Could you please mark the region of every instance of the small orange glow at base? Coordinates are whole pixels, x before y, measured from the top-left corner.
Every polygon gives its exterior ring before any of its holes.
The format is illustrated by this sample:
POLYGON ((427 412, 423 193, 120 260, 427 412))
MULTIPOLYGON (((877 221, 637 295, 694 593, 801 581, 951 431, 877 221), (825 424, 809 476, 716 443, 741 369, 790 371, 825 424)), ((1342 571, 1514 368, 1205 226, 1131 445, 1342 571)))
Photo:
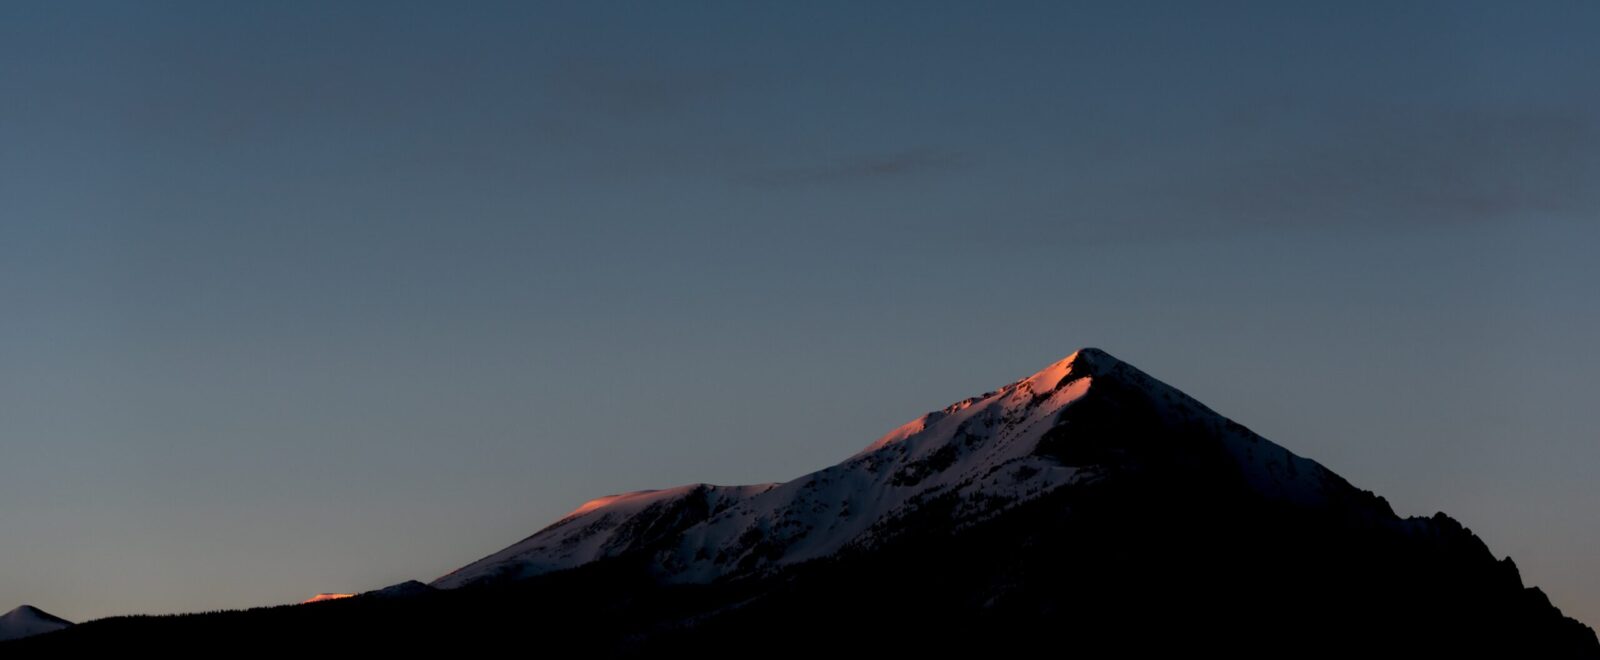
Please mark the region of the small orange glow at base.
POLYGON ((302 604, 306 604, 340 599, 349 598, 356 594, 344 593, 320 593, 311 598, 302 602, 302 604))

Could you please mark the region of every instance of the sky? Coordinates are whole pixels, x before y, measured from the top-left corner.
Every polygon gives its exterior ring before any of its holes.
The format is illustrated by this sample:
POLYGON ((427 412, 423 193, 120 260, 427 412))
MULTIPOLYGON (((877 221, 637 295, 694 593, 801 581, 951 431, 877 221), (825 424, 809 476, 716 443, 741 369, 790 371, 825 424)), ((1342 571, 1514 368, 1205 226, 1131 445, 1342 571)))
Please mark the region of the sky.
POLYGON ((681 484, 778 482, 839 462, 906 420, 1026 376, 1086 345, 1104 349, 1390 501, 1401 515, 1452 514, 1570 615, 1600 626, 1600 439, 1593 423, 1600 328, 1600 6, 1591 2, 919 3, 468 3, 7 2, 0 5, 0 611, 27 602, 68 619, 249 607, 436 577, 518 540, 596 495, 681 484))

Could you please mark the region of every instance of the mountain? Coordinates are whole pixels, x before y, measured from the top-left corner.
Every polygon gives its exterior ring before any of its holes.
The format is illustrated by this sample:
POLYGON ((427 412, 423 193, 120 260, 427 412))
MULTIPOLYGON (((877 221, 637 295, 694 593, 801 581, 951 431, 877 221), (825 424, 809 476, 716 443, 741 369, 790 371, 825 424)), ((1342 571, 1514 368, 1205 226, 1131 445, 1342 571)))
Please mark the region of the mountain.
POLYGON ((648 549, 653 572, 669 582, 700 582, 761 573, 839 552, 846 547, 870 547, 900 532, 901 522, 929 503, 949 498, 954 505, 946 521, 957 530, 1065 487, 1107 477, 1107 466, 1095 452, 1130 449, 1113 446, 1117 438, 1087 439, 1091 425, 1105 422, 1098 408, 1138 406, 1136 423, 1192 430, 1216 446, 1230 479, 1235 474, 1262 495, 1315 507, 1353 501, 1354 489, 1318 464, 1295 455, 1226 420, 1189 397, 1097 349, 1083 349, 1025 379, 922 416, 892 431, 844 462, 785 483, 738 486, 693 485, 612 495, 592 500, 528 538, 434 581, 432 587, 452 588, 498 580, 523 578, 648 549))
POLYGON ((43 611, 29 605, 22 605, 0 616, 0 641, 12 640, 64 629, 73 625, 72 623, 43 611))
POLYGON ((15 648, 57 653, 73 650, 211 648, 249 638, 255 648, 464 653, 516 648, 535 652, 637 657, 666 654, 859 655, 1224 653, 1238 657, 1467 654, 1600 658, 1600 643, 1591 629, 1562 615, 1537 588, 1525 587, 1513 562, 1495 557, 1479 538, 1447 515, 1399 518, 1384 499, 1279 446, 1103 351, 1085 348, 1027 378, 913 419, 838 464, 784 483, 743 486, 691 485, 594 499, 521 541, 424 585, 413 584, 386 598, 356 597, 309 605, 181 617, 134 617, 96 621, 15 648))

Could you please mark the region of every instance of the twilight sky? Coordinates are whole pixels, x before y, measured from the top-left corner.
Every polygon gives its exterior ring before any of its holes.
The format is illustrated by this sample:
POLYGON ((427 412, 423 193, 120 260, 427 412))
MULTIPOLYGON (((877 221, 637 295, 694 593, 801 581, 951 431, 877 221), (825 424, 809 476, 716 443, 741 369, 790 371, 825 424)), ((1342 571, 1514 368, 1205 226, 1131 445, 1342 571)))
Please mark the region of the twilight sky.
POLYGON ((909 418, 1030 374, 1085 344, 1101 347, 1390 501, 1403 516, 1449 511, 1575 618, 1600 625, 1600 435, 1592 421, 1600 355, 1600 3, 1146 3, 916 3, 314 3, 0 3, 0 611, 25 602, 71 619, 254 606, 435 577, 517 540, 595 495, 700 481, 725 484, 782 480, 838 462, 909 418))

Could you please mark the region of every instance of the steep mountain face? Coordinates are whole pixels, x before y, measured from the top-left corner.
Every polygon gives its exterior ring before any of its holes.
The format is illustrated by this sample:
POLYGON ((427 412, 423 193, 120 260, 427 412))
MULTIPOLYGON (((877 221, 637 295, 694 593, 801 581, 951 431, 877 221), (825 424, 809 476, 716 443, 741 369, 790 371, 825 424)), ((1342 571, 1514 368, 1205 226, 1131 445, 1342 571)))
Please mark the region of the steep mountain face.
POLYGON ((1085 348, 1024 379, 922 416, 889 433, 841 463, 784 483, 727 487, 702 484, 595 499, 522 541, 438 579, 432 586, 444 589, 520 584, 552 594, 573 580, 542 580, 582 568, 609 581, 633 574, 641 585, 712 585, 708 604, 690 614, 669 608, 626 651, 663 652, 721 647, 733 652, 772 639, 789 639, 788 650, 836 651, 820 640, 796 638, 796 629, 839 628, 854 648, 925 651, 1027 649, 1041 630, 1071 630, 1075 649, 1163 652, 1181 648, 1227 649, 1239 655, 1276 655, 1295 644, 1299 655, 1364 652, 1379 644, 1390 650, 1432 654, 1451 649, 1571 657, 1600 657, 1594 631, 1560 614, 1537 589, 1524 588, 1511 560, 1497 560, 1477 537, 1446 516, 1399 518, 1386 501, 1243 427, 1103 351, 1085 348), (939 634, 881 639, 874 630, 923 630, 932 619, 939 634))
POLYGON ((73 625, 72 623, 43 611, 29 605, 22 605, 0 616, 0 641, 19 639, 67 628, 73 625))
POLYGON ((1362 501, 1355 489, 1316 463, 1297 456, 1218 415, 1187 396, 1097 349, 1083 349, 1027 378, 923 416, 897 428, 844 462, 785 483, 729 487, 700 484, 607 496, 589 502, 526 539, 436 580, 431 586, 449 588, 536 575, 629 554, 649 553, 654 575, 667 582, 698 582, 757 574, 836 553, 847 547, 870 547, 903 532, 901 523, 929 502, 945 499, 955 502, 944 523, 960 529, 1062 488, 1106 477, 1112 466, 1179 457, 1216 463, 1217 479, 1237 479, 1263 495, 1315 507, 1362 501), (1128 433, 1136 430, 1163 443, 1189 442, 1196 446, 1138 446, 1128 433))
POLYGON ((1600 658, 1600 642, 1588 627, 1564 616, 1468 530, 1447 516, 1398 518, 1383 499, 1278 446, 1104 352, 1085 348, 1027 378, 914 419, 839 464, 785 483, 726 487, 701 484, 594 499, 530 537, 426 585, 415 583, 313 605, 176 617, 131 617, 87 622, 65 632, 7 644, 0 654, 151 650, 210 651, 250 639, 254 650, 489 654, 511 648, 590 656, 665 657, 732 654, 788 657, 1059 653, 1094 657, 1212 653, 1251 658, 1362 656, 1600 658))

